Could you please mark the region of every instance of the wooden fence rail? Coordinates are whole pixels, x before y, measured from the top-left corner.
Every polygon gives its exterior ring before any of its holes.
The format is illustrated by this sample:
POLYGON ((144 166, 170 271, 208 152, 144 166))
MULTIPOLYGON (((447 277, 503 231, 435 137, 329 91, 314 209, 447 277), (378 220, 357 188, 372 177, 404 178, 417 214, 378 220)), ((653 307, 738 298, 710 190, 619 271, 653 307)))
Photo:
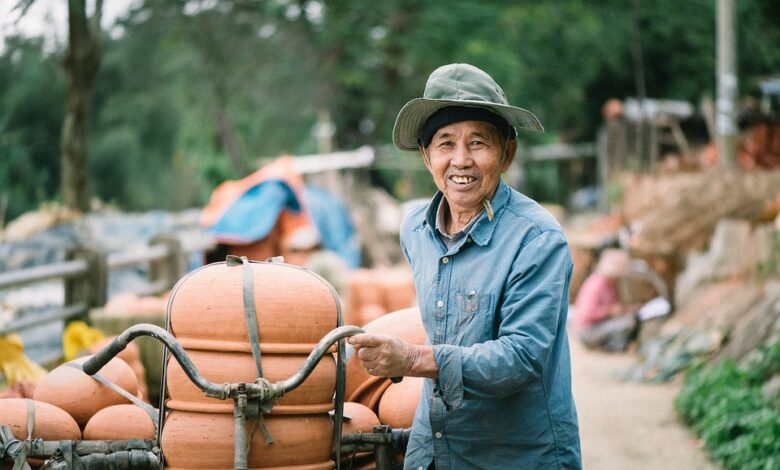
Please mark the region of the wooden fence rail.
POLYGON ((107 254, 89 247, 80 247, 67 253, 66 261, 0 273, 0 290, 7 290, 43 282, 61 280, 64 284, 64 305, 33 309, 20 318, 16 318, 0 326, 0 335, 20 331, 50 323, 80 319, 88 319, 90 309, 104 306, 107 300, 109 272, 136 267, 145 267, 147 271, 147 281, 141 289, 132 292, 139 295, 150 295, 159 294, 168 290, 184 275, 188 266, 187 258, 192 254, 213 248, 213 241, 204 236, 183 238, 176 235, 165 234, 153 238, 145 249, 107 254))

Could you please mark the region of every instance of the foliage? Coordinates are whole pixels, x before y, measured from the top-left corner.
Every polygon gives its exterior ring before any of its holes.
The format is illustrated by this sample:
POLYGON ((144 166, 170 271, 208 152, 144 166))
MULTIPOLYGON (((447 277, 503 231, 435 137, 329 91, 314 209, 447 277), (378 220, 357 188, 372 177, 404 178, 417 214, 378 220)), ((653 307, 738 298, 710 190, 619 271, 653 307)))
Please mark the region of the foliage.
POLYGON ((741 368, 732 361, 726 360, 710 366, 699 366, 688 373, 683 387, 675 402, 676 408, 682 417, 702 438, 713 458, 729 469, 764 469, 777 468, 780 463, 780 408, 762 396, 761 387, 766 381, 780 372, 780 341, 776 341, 772 346, 762 348, 741 368))
MULTIPOLYGON (((41 40, 15 37, 7 40, 5 53, 0 58, 0 208, 7 203, 6 221, 36 207, 39 202, 53 199, 57 193, 59 184, 59 138, 64 95, 62 88, 51 85, 52 80, 56 81, 60 74, 55 58, 43 55, 41 40)), ((0 227, 4 221, 0 218, 0 227)))
MULTIPOLYGON (((336 128, 330 145, 336 149, 388 145, 396 113, 407 100, 421 95, 427 75, 437 66, 451 62, 470 62, 488 71, 501 83, 510 101, 538 113, 548 132, 522 135, 525 144, 592 139, 601 122, 600 107, 608 97, 624 98, 636 95, 635 59, 641 59, 648 97, 684 99, 696 103, 704 95, 714 95, 715 2, 710 0, 626 2, 622 0, 558 0, 553 2, 490 0, 443 2, 340 0, 139 0, 103 39, 103 60, 96 84, 90 168, 95 195, 127 209, 177 208, 204 203, 212 188, 225 179, 239 177, 254 169, 258 158, 287 154, 310 154, 328 146, 315 132, 318 119, 329 114, 336 128)), ((0 59, 0 210, 5 193, 9 219, 59 195, 59 147, 64 81, 58 66, 63 51, 44 52, 39 40, 8 38, 0 59)), ((738 57, 742 95, 753 90, 757 79, 780 70, 780 16, 774 0, 738 1, 738 57)), ((553 167, 532 170, 525 189, 533 198, 561 197, 549 182, 557 177, 553 167)), ((398 182, 409 173, 383 169, 372 176, 402 197, 413 197, 426 186, 418 177, 411 185, 398 182)))

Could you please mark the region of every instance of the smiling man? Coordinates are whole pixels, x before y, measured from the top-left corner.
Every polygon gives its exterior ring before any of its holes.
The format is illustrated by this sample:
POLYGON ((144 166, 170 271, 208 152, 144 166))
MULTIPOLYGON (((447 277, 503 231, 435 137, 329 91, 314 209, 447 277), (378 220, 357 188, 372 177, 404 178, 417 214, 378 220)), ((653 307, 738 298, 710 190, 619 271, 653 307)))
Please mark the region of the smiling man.
POLYGON ((427 378, 414 421, 404 463, 404 469, 580 469, 581 463, 577 416, 571 392, 570 358, 566 329, 569 282, 573 265, 566 241, 558 222, 537 203, 505 185, 500 176, 512 164, 517 146, 516 128, 542 132, 542 126, 532 112, 509 105, 501 88, 484 71, 467 64, 449 64, 434 71, 429 78, 422 98, 410 100, 399 112, 392 136, 399 149, 418 151, 439 190, 430 203, 411 211, 402 224, 401 245, 412 267, 419 306, 428 341, 426 346, 411 345, 394 337, 378 334, 360 334, 349 339, 370 374, 380 376, 415 376, 427 378))

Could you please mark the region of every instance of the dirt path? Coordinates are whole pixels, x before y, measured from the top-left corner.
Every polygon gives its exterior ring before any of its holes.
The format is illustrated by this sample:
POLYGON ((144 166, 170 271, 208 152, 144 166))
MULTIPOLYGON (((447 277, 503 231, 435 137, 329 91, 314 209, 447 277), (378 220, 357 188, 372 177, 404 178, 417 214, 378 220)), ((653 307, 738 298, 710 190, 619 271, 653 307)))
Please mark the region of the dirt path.
POLYGON ((621 382, 614 378, 615 373, 633 364, 635 360, 631 354, 610 354, 591 351, 583 348, 576 338, 571 337, 573 377, 573 389, 579 416, 584 470, 613 470, 617 469, 648 470, 713 470, 719 468, 709 461, 692 433, 679 422, 673 407, 673 401, 680 386, 680 382, 659 385, 621 382))

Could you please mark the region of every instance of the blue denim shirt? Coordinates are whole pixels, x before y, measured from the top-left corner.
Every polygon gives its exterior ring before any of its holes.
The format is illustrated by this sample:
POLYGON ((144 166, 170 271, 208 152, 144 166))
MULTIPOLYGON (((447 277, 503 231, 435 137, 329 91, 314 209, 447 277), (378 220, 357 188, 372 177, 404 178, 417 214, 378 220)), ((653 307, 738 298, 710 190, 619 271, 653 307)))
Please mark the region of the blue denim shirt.
POLYGON ((403 468, 426 470, 435 456, 436 469, 560 469, 581 468, 578 422, 571 390, 570 356, 566 328, 569 282, 573 265, 567 243, 558 222, 540 205, 500 182, 492 202, 495 216, 490 222, 484 210, 465 238, 448 250, 435 230, 435 214, 443 194, 438 193, 429 204, 414 208, 402 222, 401 245, 412 267, 422 319, 439 368, 439 380, 426 379, 422 397, 416 413, 403 468))

